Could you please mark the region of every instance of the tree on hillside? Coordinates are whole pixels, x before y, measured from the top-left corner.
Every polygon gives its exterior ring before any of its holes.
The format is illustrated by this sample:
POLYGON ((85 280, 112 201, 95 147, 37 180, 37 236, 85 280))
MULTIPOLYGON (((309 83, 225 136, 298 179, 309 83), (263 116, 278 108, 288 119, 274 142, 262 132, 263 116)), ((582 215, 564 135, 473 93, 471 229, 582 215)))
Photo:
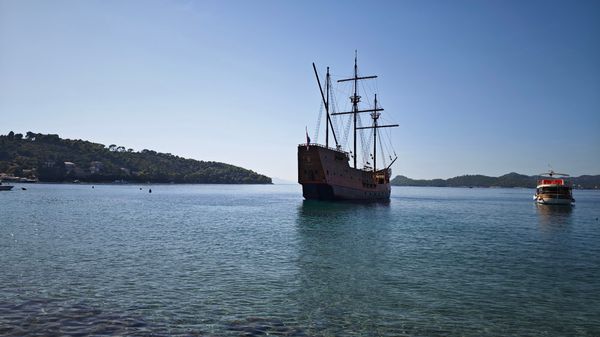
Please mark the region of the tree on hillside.
POLYGON ((271 183, 270 178, 242 168, 218 162, 204 162, 145 149, 140 152, 113 144, 107 147, 101 144, 80 140, 61 139, 58 135, 34 133, 30 131, 25 134, 28 141, 22 141, 12 132, 5 136, 0 134, 0 172, 7 173, 34 170, 41 181, 70 181, 75 180, 95 182, 107 182, 123 179, 134 182, 217 183, 271 183), (76 165, 64 164, 65 162, 71 162, 76 165))

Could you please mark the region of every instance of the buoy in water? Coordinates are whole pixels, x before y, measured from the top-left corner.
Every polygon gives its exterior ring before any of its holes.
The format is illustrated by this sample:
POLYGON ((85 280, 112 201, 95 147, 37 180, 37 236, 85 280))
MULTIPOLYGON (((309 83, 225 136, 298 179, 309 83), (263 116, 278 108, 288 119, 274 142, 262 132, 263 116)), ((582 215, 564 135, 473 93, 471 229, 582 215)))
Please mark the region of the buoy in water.
POLYGON ((152 193, 152 191, 153 190, 149 189, 149 193, 152 193))

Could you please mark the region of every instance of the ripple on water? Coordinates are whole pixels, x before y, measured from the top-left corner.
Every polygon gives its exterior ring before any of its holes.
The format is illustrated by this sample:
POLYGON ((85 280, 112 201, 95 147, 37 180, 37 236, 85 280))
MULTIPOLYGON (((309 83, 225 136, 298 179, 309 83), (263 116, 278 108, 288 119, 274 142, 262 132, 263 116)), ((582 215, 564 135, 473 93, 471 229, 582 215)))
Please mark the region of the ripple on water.
POLYGON ((531 201, 531 191, 518 189, 474 189, 394 188, 391 203, 371 205, 303 202, 298 186, 153 186, 153 194, 141 193, 137 186, 99 186, 38 184, 21 193, 0 194, 0 336, 122 335, 127 336, 394 336, 570 335, 600 336, 600 225, 600 193, 577 191, 577 206, 572 209, 537 208, 531 201))
POLYGON ((71 303, 63 301, 44 299, 33 299, 16 304, 0 302, 0 335, 5 336, 53 336, 119 335, 140 336, 155 335, 168 335, 168 331, 162 327, 149 324, 142 318, 124 313, 103 311, 89 306, 83 303, 71 303))

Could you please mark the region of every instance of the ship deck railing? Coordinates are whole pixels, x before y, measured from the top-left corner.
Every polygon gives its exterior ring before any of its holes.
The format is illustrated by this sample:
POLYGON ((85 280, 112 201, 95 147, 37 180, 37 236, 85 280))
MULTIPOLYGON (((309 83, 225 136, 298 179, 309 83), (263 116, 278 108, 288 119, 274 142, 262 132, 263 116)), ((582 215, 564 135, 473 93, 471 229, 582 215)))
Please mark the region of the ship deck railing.
POLYGON ((340 149, 329 147, 321 144, 315 143, 305 143, 297 145, 300 147, 301 146, 307 147, 305 146, 315 146, 331 150, 348 155, 349 155, 349 153, 340 149))

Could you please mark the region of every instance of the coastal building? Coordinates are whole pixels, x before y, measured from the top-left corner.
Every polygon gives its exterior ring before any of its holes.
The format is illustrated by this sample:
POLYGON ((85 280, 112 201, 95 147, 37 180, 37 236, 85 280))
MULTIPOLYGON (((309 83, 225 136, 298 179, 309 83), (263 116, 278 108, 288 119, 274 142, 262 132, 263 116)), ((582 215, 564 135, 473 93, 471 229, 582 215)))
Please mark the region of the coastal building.
POLYGON ((67 174, 68 174, 75 170, 76 168, 77 167, 75 163, 66 161, 65 160, 64 165, 65 169, 67 174))
POLYGON ((90 163, 90 167, 89 169, 91 174, 97 174, 101 172, 104 166, 102 162, 98 161, 93 161, 90 163))
POLYGON ((76 165, 75 163, 66 161, 64 164, 65 170, 67 175, 70 175, 76 177, 84 177, 88 175, 88 173, 81 168, 76 165))

